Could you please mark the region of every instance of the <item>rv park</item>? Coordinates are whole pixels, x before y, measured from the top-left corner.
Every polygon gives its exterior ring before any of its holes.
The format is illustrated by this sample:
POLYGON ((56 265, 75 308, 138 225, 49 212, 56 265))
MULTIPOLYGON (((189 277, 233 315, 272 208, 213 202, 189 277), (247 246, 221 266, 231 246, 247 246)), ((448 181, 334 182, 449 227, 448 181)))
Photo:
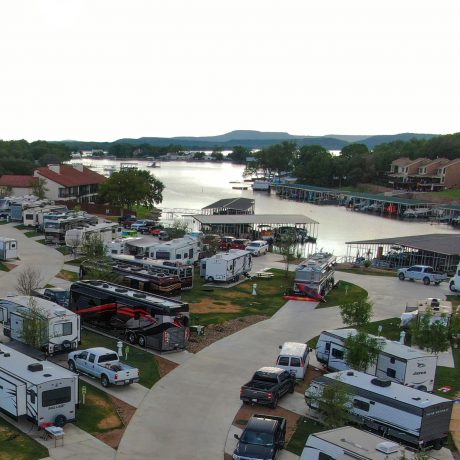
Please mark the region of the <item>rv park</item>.
MULTIPOLYGON (((308 282, 309 265, 301 260, 290 264, 288 274, 282 255, 270 252, 239 262, 246 251, 237 248, 230 268, 232 250, 224 250, 215 262, 213 258, 207 275, 204 261, 197 263, 192 288, 182 290, 182 297, 190 306, 192 334, 186 351, 180 346, 172 351, 165 343, 138 347, 142 340, 122 337, 121 358, 141 369, 141 382, 127 385, 101 386, 100 381, 87 374, 79 374, 79 392, 74 418, 67 415, 65 424, 53 433, 50 426, 63 424, 56 417, 47 423, 29 422, 34 416, 22 411, 15 420, 11 415, 11 408, 2 407, 2 419, 28 439, 38 443, 51 458, 98 458, 102 459, 187 458, 231 458, 244 423, 254 413, 274 414, 287 419, 286 448, 281 451, 279 459, 312 458, 302 451, 312 427, 319 427, 318 416, 305 402, 304 394, 312 378, 317 378, 327 370, 317 359, 314 343, 322 332, 344 327, 338 307, 314 299, 314 291, 297 285, 308 282), (280 345, 289 342, 310 343, 309 362, 305 378, 296 385, 296 390, 280 399, 276 408, 242 404, 238 396, 239 389, 259 367, 276 365, 280 345), (106 424, 103 429, 91 425, 87 420, 91 404, 101 404, 104 400, 109 414, 100 421, 106 424), (290 301, 282 298, 287 288, 291 288, 290 301), (241 274, 227 271, 240 266, 241 274), (153 372, 145 363, 155 361, 153 372), (308 294, 310 301, 301 298, 308 294)), ((353 289, 368 295, 374 306, 370 333, 392 339, 391 348, 397 350, 399 341, 399 319, 409 306, 424 298, 444 298, 451 294, 448 283, 425 285, 419 282, 403 283, 395 276, 378 276, 364 268, 341 272, 326 256, 316 256, 315 267, 322 266, 327 295, 334 299, 341 282, 347 287, 340 295, 352 295, 353 289)), ((8 302, 24 303, 23 297, 14 297, 19 275, 26 266, 40 267, 42 287, 55 287, 68 290, 78 278, 79 266, 72 261, 77 257, 57 251, 64 246, 42 244, 43 235, 28 237, 25 230, 16 223, 5 223, 0 228, 2 236, 16 242, 17 254, 4 262, 8 271, 0 272, 0 297, 8 302)), ((454 348, 433 358, 437 363, 437 377, 431 385, 437 398, 446 402, 450 418, 451 401, 458 398, 460 389, 454 358, 458 359, 458 350, 454 348)), ((69 377, 76 375, 67 370, 67 354, 56 345, 56 352, 38 352, 22 342, 18 333, 4 318, 3 327, 10 328, 9 337, 2 335, 5 357, 11 345, 14 353, 33 355, 26 358, 46 367, 47 360, 60 364, 69 377)), ((80 345, 65 341, 70 351, 95 346, 104 346, 116 351, 120 339, 82 328, 80 345)), ((458 403, 453 406, 448 447, 454 449, 460 435, 458 403)), ((132 240, 147 256, 156 249, 144 237, 132 240)), ((440 450, 429 450, 429 456, 445 459, 453 457, 446 447, 440 450)), ((76 283, 71 292, 89 296, 86 286, 76 283)), ((147 286, 149 279, 138 266, 136 280, 147 286)), ((88 307, 91 303, 88 299, 79 317, 84 325, 88 307)), ((182 303, 171 299, 169 308, 181 308, 182 303)), ((54 302, 37 298, 41 305, 49 306, 54 302)), ((65 308, 55 304, 58 318, 65 308)), ((143 298, 155 301, 155 293, 143 298)), ((405 444, 406 439, 399 439, 395 445, 405 444)), ((134 276, 129 269, 128 279, 133 282, 134 276)), ((0 362, 0 372, 9 368, 0 362)), ((119 294, 130 296, 130 288, 119 294)), ((396 393, 399 384, 391 383, 396 393)), ((130 242, 128 237, 121 246, 130 242)))

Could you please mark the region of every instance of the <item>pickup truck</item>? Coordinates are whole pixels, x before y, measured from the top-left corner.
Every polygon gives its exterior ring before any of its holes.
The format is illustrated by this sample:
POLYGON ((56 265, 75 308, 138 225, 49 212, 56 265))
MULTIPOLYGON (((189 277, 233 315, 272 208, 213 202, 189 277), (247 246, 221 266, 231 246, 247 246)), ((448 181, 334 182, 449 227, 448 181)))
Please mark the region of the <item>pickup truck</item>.
POLYGON ((49 300, 62 306, 68 309, 69 303, 69 297, 70 291, 64 289, 54 287, 56 288, 52 288, 38 289, 33 291, 33 295, 42 298, 49 300))
POLYGON ((251 380, 242 386, 240 390, 240 399, 245 403, 257 403, 263 405, 267 405, 272 408, 276 408, 279 399, 288 392, 293 394, 295 386, 295 375, 285 370, 274 367, 264 367, 256 371, 251 380))
POLYGON ((236 434, 233 436, 239 441, 232 456, 233 460, 253 459, 256 460, 274 460, 277 456, 280 450, 284 448, 285 443, 286 425, 286 420, 282 417, 272 416, 260 414, 255 414, 249 420, 240 437, 236 434))
POLYGON ((406 278, 410 280, 419 280, 423 281, 423 284, 428 285, 431 283, 438 285, 443 281, 447 281, 448 277, 446 273, 443 273, 434 271, 433 267, 424 265, 414 265, 408 268, 402 268, 398 270, 398 276, 399 280, 404 281, 406 278))
POLYGON ((101 384, 104 388, 110 385, 124 385, 139 382, 139 370, 121 362, 120 363, 118 355, 115 351, 102 347, 96 347, 83 350, 75 351, 68 354, 68 363, 69 369, 73 372, 81 372, 100 379, 101 384))

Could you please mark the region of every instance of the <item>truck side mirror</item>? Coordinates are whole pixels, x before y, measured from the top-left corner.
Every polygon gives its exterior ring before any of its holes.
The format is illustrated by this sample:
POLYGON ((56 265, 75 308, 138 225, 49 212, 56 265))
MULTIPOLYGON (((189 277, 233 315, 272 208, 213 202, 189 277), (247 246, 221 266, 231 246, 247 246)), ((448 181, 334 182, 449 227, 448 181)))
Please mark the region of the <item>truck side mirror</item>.
POLYGON ((240 439, 239 435, 235 433, 234 436, 235 439, 240 440, 240 439))

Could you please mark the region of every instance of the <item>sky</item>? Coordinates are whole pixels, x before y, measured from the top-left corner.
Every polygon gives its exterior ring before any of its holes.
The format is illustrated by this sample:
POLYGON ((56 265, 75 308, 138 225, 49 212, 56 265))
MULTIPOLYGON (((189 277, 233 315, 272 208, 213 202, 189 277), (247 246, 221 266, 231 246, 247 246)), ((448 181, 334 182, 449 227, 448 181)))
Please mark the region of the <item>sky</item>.
POLYGON ((112 141, 121 138, 217 135, 239 129, 288 132, 296 135, 428 133, 445 134, 460 131, 460 26, 460 2, 456 0, 324 0, 315 2, 306 0, 7 0, 0 3, 0 139, 112 141))

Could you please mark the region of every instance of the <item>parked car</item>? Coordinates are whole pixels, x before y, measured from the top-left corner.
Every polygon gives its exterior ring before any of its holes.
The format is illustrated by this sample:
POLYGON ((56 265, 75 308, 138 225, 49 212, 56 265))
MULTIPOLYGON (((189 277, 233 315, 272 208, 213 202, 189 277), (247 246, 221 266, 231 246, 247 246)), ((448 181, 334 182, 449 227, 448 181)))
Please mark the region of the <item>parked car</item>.
POLYGON ((235 239, 235 237, 231 236, 223 236, 220 241, 219 245, 219 249, 223 250, 227 250, 230 249, 231 245, 235 239))
POLYGON ((247 245, 245 249, 251 253, 252 255, 257 256, 262 255, 267 253, 269 248, 268 242, 263 240, 256 240, 251 242, 247 245))
POLYGON ((134 229, 140 232, 141 232, 141 229, 147 229, 147 231, 149 227, 155 225, 155 221, 147 219, 142 219, 144 220, 138 220, 135 222, 131 224, 131 229, 134 229))
POLYGON ((46 299, 58 304, 64 307, 69 307, 69 290, 55 287, 53 288, 38 289, 32 292, 32 295, 46 299))
POLYGON ((245 250, 247 246, 251 241, 247 239, 234 239, 230 244, 230 248, 233 249, 240 249, 245 250))
POLYGON ((425 285, 429 285, 431 283, 438 285, 443 281, 447 281, 449 276, 445 273, 434 271, 433 267, 424 265, 414 265, 408 268, 402 268, 398 270, 398 278, 403 282, 406 278, 410 280, 421 280, 425 285))
POLYGON ((261 414, 255 414, 249 419, 240 437, 236 434, 233 436, 239 441, 235 449, 232 458, 235 460, 245 459, 264 460, 273 460, 277 457, 280 450, 284 448, 287 422, 286 418, 261 414))
POLYGON ((453 292, 460 291, 460 263, 457 267, 455 274, 450 280, 449 285, 449 290, 453 292))
POLYGON ((170 240, 170 236, 168 232, 163 230, 161 230, 158 235, 159 240, 164 241, 168 241, 170 240))
POLYGON ((84 350, 75 351, 68 354, 68 365, 70 370, 74 372, 78 371, 100 379, 101 384, 104 388, 110 385, 125 385, 137 382, 139 381, 139 373, 138 369, 120 362, 118 355, 115 351, 102 347, 97 347, 84 350))
POLYGON ((295 385, 295 375, 285 370, 275 367, 264 367, 256 371, 251 380, 242 386, 240 392, 240 399, 245 403, 257 403, 263 405, 268 405, 272 408, 276 408, 280 398, 287 393, 293 393, 295 385))
POLYGON ((123 215, 119 220, 120 224, 125 228, 130 228, 132 224, 136 222, 137 219, 135 215, 123 215))
POLYGON ((158 224, 151 226, 149 230, 149 233, 154 236, 159 236, 159 235, 164 229, 163 225, 159 224, 158 224))

